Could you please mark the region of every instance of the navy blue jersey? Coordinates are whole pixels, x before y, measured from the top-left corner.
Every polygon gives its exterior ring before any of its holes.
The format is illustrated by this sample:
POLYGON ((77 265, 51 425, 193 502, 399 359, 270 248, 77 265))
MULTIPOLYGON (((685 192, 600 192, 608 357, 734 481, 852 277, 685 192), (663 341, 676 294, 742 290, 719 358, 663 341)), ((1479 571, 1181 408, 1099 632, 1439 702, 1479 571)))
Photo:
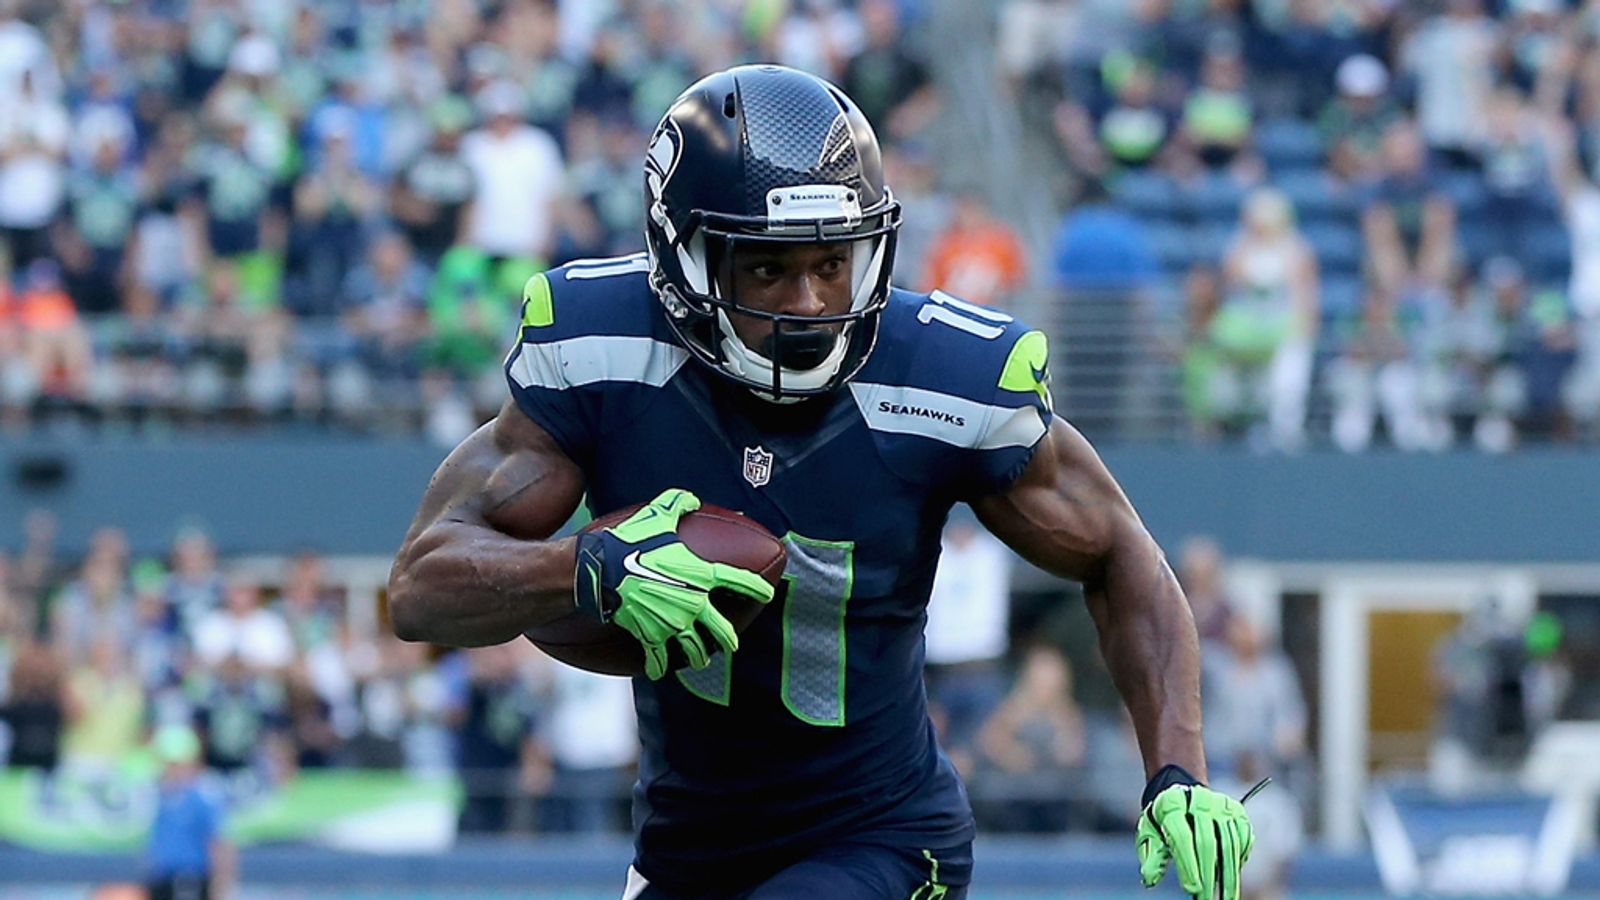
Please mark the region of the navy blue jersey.
POLYGON ((954 771, 934 742, 922 683, 923 627, 944 522, 953 503, 1002 490, 1019 475, 1050 423, 1045 338, 1003 315, 943 295, 893 291, 868 365, 832 396, 792 405, 769 404, 693 362, 674 339, 646 280, 647 261, 643 255, 570 264, 528 282, 519 344, 505 362, 511 391, 520 409, 547 430, 584 472, 590 509, 598 515, 650 500, 669 487, 687 488, 706 502, 742 511, 787 541, 786 592, 743 633, 737 654, 716 654, 708 668, 634 683, 643 749, 635 807, 639 870, 655 885, 703 884, 709 872, 755 871, 822 843, 868 832, 902 837, 925 847, 950 847, 972 836, 971 813, 954 771))

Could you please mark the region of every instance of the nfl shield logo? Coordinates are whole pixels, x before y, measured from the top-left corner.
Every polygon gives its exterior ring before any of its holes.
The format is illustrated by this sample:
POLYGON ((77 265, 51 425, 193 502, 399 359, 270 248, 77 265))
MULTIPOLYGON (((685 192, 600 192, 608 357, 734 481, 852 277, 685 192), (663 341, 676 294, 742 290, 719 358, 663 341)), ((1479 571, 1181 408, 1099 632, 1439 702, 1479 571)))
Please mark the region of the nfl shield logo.
POLYGON ((745 479, 754 487, 761 487, 769 483, 773 462, 773 455, 759 446, 745 448, 743 472, 745 479))

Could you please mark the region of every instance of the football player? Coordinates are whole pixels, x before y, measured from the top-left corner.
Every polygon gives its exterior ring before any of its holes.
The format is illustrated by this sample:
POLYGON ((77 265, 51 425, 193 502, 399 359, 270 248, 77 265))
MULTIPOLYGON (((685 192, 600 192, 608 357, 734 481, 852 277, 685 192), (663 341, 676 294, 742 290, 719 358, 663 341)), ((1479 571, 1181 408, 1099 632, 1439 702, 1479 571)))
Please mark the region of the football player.
POLYGON ((570 263, 528 281, 519 330, 505 366, 511 397, 498 416, 452 451, 430 484, 389 578, 391 620, 401 638, 461 646, 496 644, 579 609, 629 630, 644 646, 648 674, 634 680, 642 753, 635 796, 636 851, 625 898, 963 898, 971 875, 973 823, 965 793, 929 722, 922 680, 924 615, 948 510, 967 501, 987 528, 1040 568, 1083 582, 1108 666, 1133 717, 1148 778, 1137 843, 1143 881, 1154 885, 1171 860, 1189 894, 1235 898, 1253 834, 1239 802, 1209 790, 1201 742, 1197 638, 1188 605, 1162 553, 1089 443, 1051 411, 1045 334, 939 291, 918 295, 889 285, 901 210, 885 183, 875 133, 850 99, 820 78, 778 66, 745 66, 713 74, 688 88, 661 119, 644 160, 647 254, 570 263), (703 501, 742 511, 784 539, 789 555, 781 599, 755 574, 702 561, 674 537, 677 519, 703 501), (733 589, 773 604, 739 635, 706 599, 713 589, 733 589), (584 497, 597 515, 643 502, 641 512, 613 528, 550 540, 584 497), (673 646, 689 664, 668 670, 673 646))

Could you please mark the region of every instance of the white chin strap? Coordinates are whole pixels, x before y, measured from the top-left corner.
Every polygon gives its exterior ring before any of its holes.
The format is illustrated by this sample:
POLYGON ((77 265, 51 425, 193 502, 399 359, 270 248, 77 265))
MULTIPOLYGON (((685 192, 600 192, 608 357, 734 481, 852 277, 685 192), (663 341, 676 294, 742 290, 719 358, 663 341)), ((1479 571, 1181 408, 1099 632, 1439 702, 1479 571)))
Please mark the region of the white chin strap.
MULTIPOLYGON (((775 397, 770 393, 773 382, 774 362, 765 356, 747 347, 734 331, 725 311, 717 310, 718 324, 721 332, 722 366, 731 374, 751 384, 752 390, 764 399, 782 403, 796 402, 805 398, 791 396, 775 397)), ((778 366, 781 387, 785 390, 811 391, 823 388, 839 371, 850 346, 850 335, 854 327, 852 323, 845 326, 836 338, 833 348, 818 366, 807 369, 795 369, 778 366)))

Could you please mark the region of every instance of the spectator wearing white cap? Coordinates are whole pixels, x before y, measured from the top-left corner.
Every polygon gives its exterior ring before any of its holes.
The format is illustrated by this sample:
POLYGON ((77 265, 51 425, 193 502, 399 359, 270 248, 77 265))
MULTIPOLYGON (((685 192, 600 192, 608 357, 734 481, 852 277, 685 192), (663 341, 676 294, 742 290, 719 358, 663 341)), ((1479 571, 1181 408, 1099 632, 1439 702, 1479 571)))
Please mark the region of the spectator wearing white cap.
POLYGON ((1381 151, 1384 131, 1402 115, 1389 96, 1390 80, 1388 70, 1380 60, 1368 54, 1358 54, 1345 59, 1336 70, 1335 81, 1337 96, 1330 100, 1319 117, 1318 126, 1329 154, 1329 165, 1334 173, 1349 182, 1361 182, 1376 177, 1381 167, 1381 151))
POLYGON ((522 121, 527 99, 513 82, 502 80, 489 83, 475 98, 485 125, 462 138, 461 154, 475 177, 475 194, 467 222, 467 242, 493 256, 509 258, 542 258, 548 253, 553 235, 554 203, 562 188, 564 172, 561 151, 549 134, 522 121))

